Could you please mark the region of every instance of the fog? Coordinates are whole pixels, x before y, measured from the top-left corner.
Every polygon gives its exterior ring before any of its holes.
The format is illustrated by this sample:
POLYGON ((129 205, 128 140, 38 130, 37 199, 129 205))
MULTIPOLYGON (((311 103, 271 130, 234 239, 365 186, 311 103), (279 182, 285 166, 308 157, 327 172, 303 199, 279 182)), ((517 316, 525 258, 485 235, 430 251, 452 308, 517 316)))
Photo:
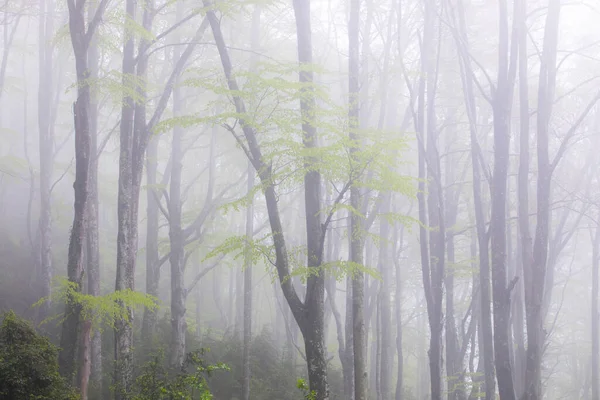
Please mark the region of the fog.
POLYGON ((10 362, 15 345, 8 328, 17 316, 54 345, 49 357, 55 371, 45 370, 40 376, 55 377, 77 399, 181 399, 514 400, 600 399, 600 190, 598 154, 600 121, 600 8, 595 0, 239 0, 0 0, 0 321, 0 399, 72 398, 35 392, 33 384, 22 384, 30 392, 16 390, 12 378, 31 370, 24 358, 10 362))

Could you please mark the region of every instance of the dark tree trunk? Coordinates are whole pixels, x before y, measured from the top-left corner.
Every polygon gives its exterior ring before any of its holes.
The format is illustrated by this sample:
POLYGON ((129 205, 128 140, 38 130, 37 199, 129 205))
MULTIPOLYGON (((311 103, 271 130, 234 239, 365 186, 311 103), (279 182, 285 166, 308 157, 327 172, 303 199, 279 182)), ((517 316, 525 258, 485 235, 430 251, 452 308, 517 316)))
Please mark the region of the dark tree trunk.
POLYGON ((510 118, 516 68, 517 45, 516 40, 511 40, 512 46, 509 53, 509 30, 507 0, 500 0, 499 5, 499 55, 497 87, 493 95, 494 139, 494 166, 492 180, 491 222, 490 227, 491 245, 494 335, 494 349, 496 373, 501 400, 515 400, 515 394, 510 356, 510 348, 512 341, 510 334, 510 313, 511 307, 510 295, 516 279, 507 284, 506 216, 506 196, 509 159, 510 135, 510 118))
MULTIPOLYGON (((209 8, 206 13, 212 29, 229 89, 233 91, 233 98, 237 113, 241 116, 240 123, 246 143, 244 148, 264 187, 264 193, 275 250, 275 263, 283 293, 304 337, 310 390, 314 392, 317 400, 325 400, 329 398, 324 330, 324 272, 308 277, 304 303, 298 295, 291 279, 289 260, 284 236, 276 191, 271 167, 265 163, 257 137, 257 132, 245 122, 246 107, 244 101, 235 94, 239 89, 233 74, 231 61, 222 34, 219 21, 213 9, 209 8)), ((319 267, 322 261, 324 233, 326 228, 320 222, 320 173, 307 167, 308 172, 305 177, 305 198, 307 233, 307 267, 319 267)), ((316 147, 317 143, 312 111, 315 101, 310 85, 313 81, 311 69, 303 68, 300 75, 303 94, 301 104, 303 118, 304 146, 308 148, 316 147)), ((298 32, 298 54, 301 65, 312 64, 312 52, 310 22, 310 8, 308 2, 293 1, 298 32)), ((310 156, 304 160, 310 166, 314 161, 310 156)), ((206 0, 205 5, 210 6, 206 0)))
MULTIPOLYGON (((70 290, 82 291, 83 286, 84 264, 84 248, 86 236, 86 214, 87 210, 90 157, 90 120, 89 116, 91 100, 90 95, 88 60, 88 53, 89 45, 100 17, 103 13, 106 1, 100 4, 86 30, 86 24, 83 4, 75 4, 74 0, 68 0, 70 35, 75 57, 77 80, 77 99, 73 106, 75 133, 75 181, 73 185, 74 189, 74 214, 69 245, 67 270, 69 282, 73 285, 70 290)), ((76 357, 77 347, 79 343, 81 305, 74 302, 73 297, 69 295, 66 302, 60 342, 59 369, 61 375, 70 381, 75 378, 76 357)))

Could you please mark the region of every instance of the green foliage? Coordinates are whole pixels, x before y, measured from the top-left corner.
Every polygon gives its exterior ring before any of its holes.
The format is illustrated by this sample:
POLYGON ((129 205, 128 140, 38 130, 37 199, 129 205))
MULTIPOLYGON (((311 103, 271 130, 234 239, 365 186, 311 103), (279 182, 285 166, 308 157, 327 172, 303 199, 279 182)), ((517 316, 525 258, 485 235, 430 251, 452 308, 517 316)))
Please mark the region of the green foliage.
MULTIPOLYGON (((150 295, 128 289, 115 291, 102 296, 97 296, 81 293, 76 282, 69 281, 66 277, 58 279, 59 286, 54 292, 52 301, 61 303, 66 302, 71 302, 80 306, 82 319, 92 321, 92 328, 101 330, 105 327, 114 328, 115 321, 122 320, 129 322, 131 308, 144 307, 153 310, 158 308, 158 300, 150 295)), ((49 299, 43 298, 33 305, 38 307, 49 299)), ((60 315, 47 318, 44 323, 63 317, 60 315)))
POLYGON ((57 350, 48 339, 38 334, 28 322, 18 317, 13 311, 4 314, 0 331, 0 398, 15 400, 74 400, 78 398, 77 394, 58 373, 57 350))
MULTIPOLYGON (((265 329, 252 339, 250 347, 250 367, 251 371, 250 390, 252 400, 303 400, 303 395, 297 388, 296 377, 303 376, 306 370, 304 366, 298 367, 287 350, 281 351, 282 344, 278 342, 269 330, 265 329)), ((204 337, 201 341, 206 345, 210 345, 211 349, 209 356, 224 362, 232 369, 229 373, 218 373, 208 382, 215 399, 229 399, 242 398, 243 369, 242 358, 243 345, 241 341, 229 336, 219 339, 204 337)), ((343 391, 341 375, 337 369, 330 367, 328 374, 331 392, 331 399, 341 399, 340 395, 343 391)), ((295 353, 297 349, 287 349, 295 353)))
POLYGON ((316 393, 315 391, 311 391, 309 390, 309 386, 305 379, 301 378, 297 380, 297 388, 302 391, 306 400, 316 400, 316 393))
POLYGON ((224 240, 223 243, 216 247, 206 255, 205 260, 212 258, 221 254, 225 255, 232 254, 234 255, 234 261, 244 257, 247 251, 251 258, 253 265, 260 261, 264 261, 265 264, 274 262, 274 247, 266 240, 271 238, 271 234, 267 234, 260 238, 256 239, 249 239, 244 235, 236 236, 232 236, 224 240))
POLYGON ((134 400, 190 400, 194 399, 207 400, 213 399, 207 380, 214 371, 229 371, 228 367, 224 363, 207 364, 204 360, 205 349, 188 353, 181 369, 177 371, 172 371, 165 367, 164 353, 160 352, 150 361, 143 366, 141 375, 136 379, 136 393, 133 397, 134 400))

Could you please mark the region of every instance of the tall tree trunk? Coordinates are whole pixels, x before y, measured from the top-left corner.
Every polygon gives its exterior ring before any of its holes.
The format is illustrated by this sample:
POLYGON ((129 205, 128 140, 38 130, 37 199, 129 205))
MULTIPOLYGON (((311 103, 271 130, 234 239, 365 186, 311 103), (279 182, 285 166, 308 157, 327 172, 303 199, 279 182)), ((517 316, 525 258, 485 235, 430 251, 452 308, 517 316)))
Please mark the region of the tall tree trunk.
MULTIPOLYGON (((368 380, 366 366, 366 329, 364 315, 364 289, 365 281, 364 272, 358 271, 353 274, 352 285, 352 305, 354 372, 354 400, 366 400, 368 392, 368 380)), ((356 152, 359 140, 356 130, 360 125, 359 121, 360 107, 359 101, 360 91, 359 81, 360 77, 359 66, 359 26, 360 0, 352 0, 350 4, 350 16, 348 28, 349 40, 349 125, 350 139, 353 143, 350 152, 356 152)), ((360 189, 354 185, 350 190, 350 202, 353 209, 350 218, 350 261, 356 265, 363 265, 363 249, 364 243, 363 222, 358 210, 362 209, 360 189)))
POLYGON ((600 251, 600 221, 596 225, 595 233, 592 238, 593 242, 592 261, 592 279, 591 300, 592 304, 591 311, 591 338, 592 344, 591 367, 591 400, 600 400, 600 385, 598 379, 600 372, 600 337, 599 292, 600 251))
MULTIPOLYGON (((170 183, 169 205, 168 209, 169 217, 170 260, 171 274, 171 331, 170 364, 174 367, 179 367, 183 364, 185 353, 186 326, 185 317, 186 310, 185 305, 184 266, 184 241, 181 222, 182 211, 181 196, 181 185, 183 162, 182 140, 184 132, 182 126, 175 126, 173 130, 171 159, 172 163, 170 183)), ((177 82, 173 92, 173 114, 175 118, 181 115, 183 108, 182 94, 177 82)), ((183 16, 183 7, 181 2, 177 4, 177 21, 183 16)), ((176 54, 174 58, 178 59, 180 55, 176 54)), ((176 46, 175 53, 179 53, 176 46)))
MULTIPOLYGON (((446 270, 444 283, 446 290, 445 321, 446 343, 446 370, 447 380, 448 400, 466 400, 465 385, 463 370, 463 355, 461 352, 457 329, 454 302, 455 274, 455 251, 454 232, 451 231, 446 234, 446 242, 447 262, 450 267, 446 270)), ((459 198, 460 194, 458 190, 453 189, 453 185, 456 180, 453 169, 453 163, 457 160, 447 153, 446 158, 446 191, 445 202, 446 206, 445 226, 452 227, 456 225, 457 219, 459 198)))
POLYGON ((516 52, 517 48, 516 37, 511 41, 512 47, 509 52, 509 30, 507 0, 499 0, 499 53, 497 87, 493 95, 492 103, 494 124, 494 166, 492 180, 492 198, 490 232, 491 242, 494 336, 494 349, 496 373, 501 400, 515 400, 515 394, 509 346, 513 345, 510 336, 510 313, 511 305, 510 296, 512 288, 517 283, 514 279, 507 285, 506 222, 506 195, 509 160, 510 134, 510 118, 516 69, 516 52))
MULTIPOLYGON (((128 95, 129 91, 125 91, 121 112, 120 133, 119 179, 118 202, 117 264, 115 291, 134 290, 134 272, 135 264, 137 219, 133 205, 134 200, 133 169, 133 150, 134 100, 128 95)), ((128 309, 128 320, 120 319, 115 322, 115 365, 114 376, 115 400, 123 400, 128 398, 133 381, 133 309, 128 309)), ((129 87, 134 73, 134 38, 125 27, 122 70, 124 87, 129 87)), ((134 0, 126 0, 126 20, 135 21, 136 4, 134 0)))
MULTIPOLYGON (((99 239, 98 164, 99 159, 98 148, 98 107, 96 94, 93 90, 90 95, 90 109, 89 113, 90 133, 90 158, 88 190, 86 250, 87 264, 87 278, 88 294, 95 296, 100 296, 100 254, 99 239)), ((84 344, 83 348, 89 348, 90 353, 87 358, 91 364, 90 370, 90 387, 98 394, 102 394, 102 341, 100 329, 85 324, 84 334, 84 343, 88 341, 86 336, 91 335, 89 346, 84 344)), ((98 44, 95 35, 90 42, 88 53, 89 75, 92 82, 98 78, 99 62, 98 44)), ((94 7, 89 6, 88 15, 88 21, 93 20, 93 16, 97 9, 97 1, 94 7)), ((81 386, 82 398, 86 395, 82 382, 81 386)))
POLYGON ((392 381, 391 376, 393 365, 392 335, 391 294, 392 269, 389 254, 390 227, 385 215, 390 212, 391 193, 386 193, 382 201, 381 212, 384 216, 380 222, 380 227, 379 268, 382 278, 382 286, 380 295, 381 343, 380 376, 380 400, 391 400, 392 381))
POLYGON ((545 332, 543 328, 543 307, 548 251, 551 185, 552 169, 549 158, 549 124, 552 111, 556 81, 556 61, 558 32, 560 12, 560 0, 551 0, 549 5, 545 29, 538 89, 537 132, 537 208, 536 229, 531 262, 523 265, 525 269, 529 269, 528 280, 525 285, 525 302, 527 333, 526 384, 524 400, 542 400, 542 382, 541 375, 543 351, 545 340, 545 332))
POLYGON ((396 330, 397 373, 396 382, 395 400, 402 400, 404 393, 404 382, 403 378, 404 370, 403 340, 402 311, 402 277, 399 257, 402 253, 404 237, 404 226, 401 226, 400 229, 393 229, 393 250, 395 270, 395 308, 396 330), (399 251, 396 250, 398 247, 399 251))
MULTIPOLYGON (((159 237, 159 219, 158 190, 156 190, 157 180, 157 168, 158 146, 159 139, 156 136, 150 139, 147 150, 146 166, 147 198, 146 247, 146 294, 159 298, 160 267, 159 262, 159 251, 158 247, 159 237)), ((157 313, 155 309, 146 308, 144 311, 142 325, 142 342, 145 347, 152 348, 157 319, 157 313)))
POLYGON ((421 71, 427 76, 421 79, 419 97, 419 127, 418 131, 420 136, 419 151, 419 173, 424 176, 426 171, 428 182, 428 193, 426 201, 421 193, 420 219, 426 211, 429 230, 429 249, 427 253, 427 242, 421 250, 423 277, 427 306, 427 310, 430 332, 429 360, 431 396, 432 400, 442 400, 442 347, 443 319, 442 314, 445 249, 445 231, 443 217, 443 208, 441 188, 441 172, 437 147, 438 135, 436 123, 435 100, 436 93, 437 73, 435 61, 436 55, 434 34, 437 24, 435 18, 435 4, 433 0, 428 0, 425 4, 425 8, 423 42, 421 50, 421 71), (423 256, 428 258, 428 262, 423 262, 423 256), (425 86, 427 90, 425 95, 425 86))
MULTIPOLYGON (((289 258, 283 229, 272 168, 265 163, 255 129, 245 122, 246 106, 244 102, 236 93, 239 89, 237 82, 233 74, 232 64, 223 37, 218 17, 208 2, 204 1, 205 6, 208 6, 207 15, 220 56, 221 62, 228 86, 232 94, 245 140, 245 150, 260 178, 263 188, 275 250, 275 262, 282 291, 304 338, 310 391, 314 393, 317 400, 328 400, 329 396, 324 329, 324 271, 310 276, 307 281, 305 301, 300 299, 291 279, 289 258)), ((314 113, 315 99, 312 91, 313 71, 305 66, 312 64, 312 52, 310 18, 310 2, 294 0, 294 8, 298 33, 298 56, 301 68, 300 81, 302 85, 301 110, 303 119, 304 147, 310 149, 317 147, 316 129, 314 125, 314 113)), ((307 245, 307 266, 312 268, 319 267, 322 263, 324 234, 327 227, 321 224, 320 215, 320 173, 312 167, 315 161, 312 157, 306 157, 305 194, 307 245)))
MULTIPOLYGON (((73 106, 75 133, 75 181, 73 185, 74 189, 74 214, 69 245, 67 271, 71 290, 81 291, 83 286, 84 262, 83 252, 86 236, 86 214, 87 210, 90 157, 90 122, 89 113, 91 101, 90 96, 88 61, 89 42, 93 37, 97 25, 106 5, 106 0, 100 4, 86 30, 86 25, 83 2, 76 5, 74 0, 68 0, 70 35, 75 57, 77 81, 77 98, 73 106)), ((62 376, 70 380, 75 379, 76 353, 79 340, 81 305, 74 301, 71 293, 66 298, 65 313, 60 340, 59 369, 62 376)))
MULTIPOLYGON (((54 34, 54 0, 40 0, 39 35, 39 80, 38 103, 39 155, 40 185, 40 216, 39 220, 41 275, 42 279, 40 296, 50 298, 53 272, 52 257, 52 236, 51 183, 53 167, 54 149, 54 137, 51 114, 51 107, 53 95, 53 85, 52 81, 53 67, 53 57, 54 47, 51 42, 54 34)), ((49 301, 45 301, 42 306, 39 319, 43 320, 49 316, 49 301)))
POLYGON ((482 354, 485 379, 485 400, 493 400, 495 393, 494 356, 491 307, 489 251, 489 236, 486 227, 481 185, 482 178, 481 173, 481 158, 481 149, 478 142, 477 133, 478 120, 476 103, 473 85, 473 79, 466 27, 465 12, 462 0, 457 1, 457 12, 461 42, 458 46, 460 54, 461 77, 469 122, 471 150, 471 159, 473 179, 473 193, 477 239, 479 250, 478 257, 479 263, 479 282, 481 306, 479 307, 481 314, 481 333, 483 350, 482 354))
POLYGON ((519 119, 520 124, 519 141, 519 163, 517 181, 518 211, 517 209, 519 241, 517 248, 520 256, 517 265, 517 269, 524 272, 522 281, 517 283, 515 290, 514 304, 513 329, 516 343, 514 373, 514 380, 516 392, 519 396, 523 393, 524 387, 525 363, 523 299, 523 288, 525 282, 530 283, 529 268, 524 267, 530 265, 532 260, 532 241, 529 223, 529 112, 529 102, 527 44, 527 29, 525 16, 527 11, 527 0, 520 0, 519 19, 518 23, 520 27, 519 36, 519 119))

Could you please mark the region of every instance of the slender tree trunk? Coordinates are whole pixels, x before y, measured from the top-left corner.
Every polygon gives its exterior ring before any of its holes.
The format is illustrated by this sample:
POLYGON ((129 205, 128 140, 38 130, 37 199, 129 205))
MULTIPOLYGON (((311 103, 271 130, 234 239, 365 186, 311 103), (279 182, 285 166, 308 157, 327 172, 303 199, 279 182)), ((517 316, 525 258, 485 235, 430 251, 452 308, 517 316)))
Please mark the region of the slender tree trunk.
POLYGON ((398 229, 394 229, 394 247, 395 281, 396 285, 395 292, 395 307, 396 329, 396 341, 397 363, 397 370, 396 385, 395 400, 403 400, 404 382, 403 378, 404 368, 403 342, 402 309, 402 277, 400 265, 400 261, 395 258, 402 254, 404 235, 404 227, 400 227, 400 236, 398 238, 398 229), (397 246, 401 251, 395 251, 397 246))
MULTIPOLYGON (((89 187, 87 210, 87 241, 86 245, 88 294, 95 296, 100 296, 100 256, 99 237, 98 166, 99 157, 97 140, 98 136, 98 107, 96 94, 93 90, 90 95, 91 99, 90 110, 90 152, 89 187)), ((102 380, 102 339, 100 330, 92 326, 89 331, 91 335, 90 352, 90 360, 91 364, 90 373, 90 385, 94 392, 99 394, 103 393, 102 380)), ((91 82, 98 78, 99 60, 98 45, 95 35, 90 42, 88 54, 88 60, 91 82)), ((88 20, 92 20, 98 5, 89 8, 88 20)))
POLYGON ((600 259, 600 223, 596 223, 595 233, 592 238, 593 242, 592 261, 592 279, 591 300, 592 304, 591 311, 591 338, 592 344, 591 367, 591 400, 600 400, 600 387, 598 377, 600 374, 600 343, 599 300, 599 281, 600 259))
MULTIPOLYGON (((353 296, 352 291, 353 286, 352 283, 352 276, 348 275, 346 282, 345 314, 345 337, 346 341, 345 356, 345 361, 343 361, 346 367, 346 373, 344 376, 344 392, 347 399, 354 400, 354 363, 353 338, 354 334, 353 325, 353 315, 352 300, 353 296)), ((348 221, 350 221, 350 213, 349 211, 348 221)))
MULTIPOLYGON (((445 313, 446 349, 446 370, 447 380, 448 400, 466 400, 465 384, 463 370, 463 355, 460 348, 456 323, 454 303, 455 273, 454 275, 455 255, 455 251, 454 232, 451 231, 446 234, 446 250, 448 263, 451 267, 446 270, 445 277, 446 298, 445 313)), ((453 184, 456 180, 453 169, 453 163, 457 160, 450 155, 446 155, 446 191, 445 202, 446 206, 445 226, 452 227, 456 225, 457 219, 459 198, 460 194, 457 190, 453 189, 453 184)))
MULTIPOLYGON (((157 184, 157 175, 158 137, 153 137, 149 142, 147 150, 146 166, 147 198, 146 247, 146 294, 159 298, 159 292, 160 272, 158 242, 159 240, 159 221, 158 192, 155 187, 157 184)), ((144 346, 151 347, 154 340, 154 335, 157 319, 157 311, 147 308, 144 310, 142 326, 142 341, 144 346)))
MULTIPOLYGON (((251 377, 250 358, 250 350, 252 335, 253 290, 252 275, 252 260, 249 246, 246 250, 244 262, 244 305, 243 314, 244 318, 243 323, 243 377, 242 400, 250 400, 250 381, 251 377)), ((251 46, 254 51, 259 50, 260 42, 261 7, 256 5, 253 13, 251 46)), ((253 239, 254 223, 254 199, 253 196, 246 210, 246 239, 249 243, 253 239)), ((252 193, 255 183, 255 173, 250 162, 248 163, 247 194, 252 193)), ((254 56, 252 61, 256 61, 254 56)))
MULTIPOLYGON (((360 271, 354 273, 352 281, 352 306, 354 370, 354 400, 366 400, 368 392, 368 380, 366 366, 366 329, 364 317, 364 289, 365 281, 364 272, 360 271)), ((356 152, 359 139, 356 130, 360 126, 359 119, 360 109, 359 100, 360 92, 359 81, 360 77, 359 66, 359 26, 360 0, 352 0, 350 4, 350 18, 348 27, 349 37, 349 114, 350 140, 354 142, 351 152, 356 152)), ((352 212, 350 218, 350 261, 356 265, 363 265, 364 228, 362 218, 357 211, 362 209, 360 188, 353 186, 350 191, 352 212)))
POLYGON ((556 63, 558 32, 560 12, 560 0, 551 0, 549 4, 546 22, 538 89, 537 132, 537 210, 535 240, 533 246, 532 259, 530 265, 524 264, 524 268, 530 268, 529 279, 525 286, 527 338, 526 384, 524 400, 542 400, 542 381, 541 374, 544 343, 546 339, 543 324, 543 306, 547 265, 549 233, 550 205, 552 169, 549 158, 549 126, 556 82, 556 63))
POLYGON ((465 12, 462 0, 457 1, 457 12, 461 42, 458 46, 460 54, 461 78, 466 102, 467 114, 469 121, 471 152, 471 160, 473 176, 473 193, 477 239, 479 250, 478 256, 479 264, 479 281, 481 305, 480 309, 481 315, 481 333, 483 350, 482 354, 485 378, 485 400, 493 400, 495 392, 494 355, 492 325, 490 283, 489 248, 489 235, 486 228, 485 215, 482 196, 481 181, 481 151, 477 137, 477 128, 478 124, 471 65, 471 59, 469 55, 468 40, 466 31, 465 12))
MULTIPOLYGON (((181 185, 183 162, 182 140, 184 132, 182 127, 176 126, 173 131, 171 159, 172 163, 170 183, 169 205, 168 209, 169 215, 170 260, 171 274, 171 335, 170 362, 172 367, 180 367, 184 361, 186 342, 185 302, 184 269, 184 241, 181 222, 182 207, 181 202, 181 185)), ((177 117, 182 114, 183 106, 181 91, 177 83, 173 91, 173 115, 177 117)), ((178 21, 183 15, 182 3, 178 3, 178 21)), ((179 53, 174 58, 179 58, 179 53)), ((174 52, 178 53, 177 47, 174 52)))
MULTIPOLYGON (((391 376, 393 365, 392 334, 391 296, 392 271, 389 254, 390 227, 387 220, 384 216, 380 222, 379 268, 382 278, 382 286, 380 294, 381 343, 380 376, 380 400, 391 400, 392 384, 391 376)), ((384 215, 390 212, 391 193, 386 193, 382 200, 381 213, 384 215)))
POLYGON ((494 346, 496 373, 501 400, 515 400, 515 394, 509 346, 513 346, 510 330, 511 291, 516 283, 516 277, 507 285, 506 222, 506 196, 509 159, 510 135, 510 119, 516 70, 517 48, 517 41, 514 33, 518 24, 513 23, 513 39, 509 49, 509 29, 507 0, 499 0, 499 53, 497 86, 493 95, 494 163, 492 182, 492 198, 490 232, 491 242, 494 337, 494 346))
MULTIPOLYGON (((39 224, 42 278, 41 297, 50 298, 53 273, 52 256, 52 224, 51 195, 50 191, 53 167, 54 149, 54 139, 51 114, 53 91, 52 75, 53 71, 53 53, 54 47, 51 42, 54 34, 54 0, 40 0, 39 37, 39 80, 38 103, 39 155, 40 185, 40 213, 39 224)), ((40 311, 40 320, 46 319, 49 315, 49 301, 45 301, 40 311)))
MULTIPOLYGON (((289 261, 276 190, 273 180, 273 172, 271 167, 265 163, 255 129, 246 122, 245 117, 240 117, 240 123, 246 143, 247 154, 259 176, 262 184, 275 248, 275 262, 282 291, 301 330, 304 338, 310 391, 314 393, 317 400, 328 400, 329 396, 324 329, 324 271, 310 276, 307 280, 305 302, 300 299, 291 279, 289 261)), ((313 74, 311 68, 304 68, 312 63, 312 52, 310 18, 310 2, 294 0, 294 8, 298 33, 298 56, 301 67, 300 81, 302 85, 301 108, 303 119, 304 147, 308 149, 316 148, 317 144, 313 110, 315 106, 315 99, 310 86, 313 82, 313 74)), ((321 225, 320 214, 320 173, 311 167, 316 160, 309 156, 304 159, 307 172, 305 176, 305 196, 307 243, 307 266, 315 268, 321 265, 323 254, 323 243, 326 226, 321 225)), ((233 70, 228 50, 224 41, 219 21, 214 9, 208 7, 207 17, 211 27, 229 89, 233 92, 234 104, 239 115, 245 116, 246 106, 244 102, 236 93, 239 89, 233 70)), ((205 6, 211 5, 205 0, 205 6)))

